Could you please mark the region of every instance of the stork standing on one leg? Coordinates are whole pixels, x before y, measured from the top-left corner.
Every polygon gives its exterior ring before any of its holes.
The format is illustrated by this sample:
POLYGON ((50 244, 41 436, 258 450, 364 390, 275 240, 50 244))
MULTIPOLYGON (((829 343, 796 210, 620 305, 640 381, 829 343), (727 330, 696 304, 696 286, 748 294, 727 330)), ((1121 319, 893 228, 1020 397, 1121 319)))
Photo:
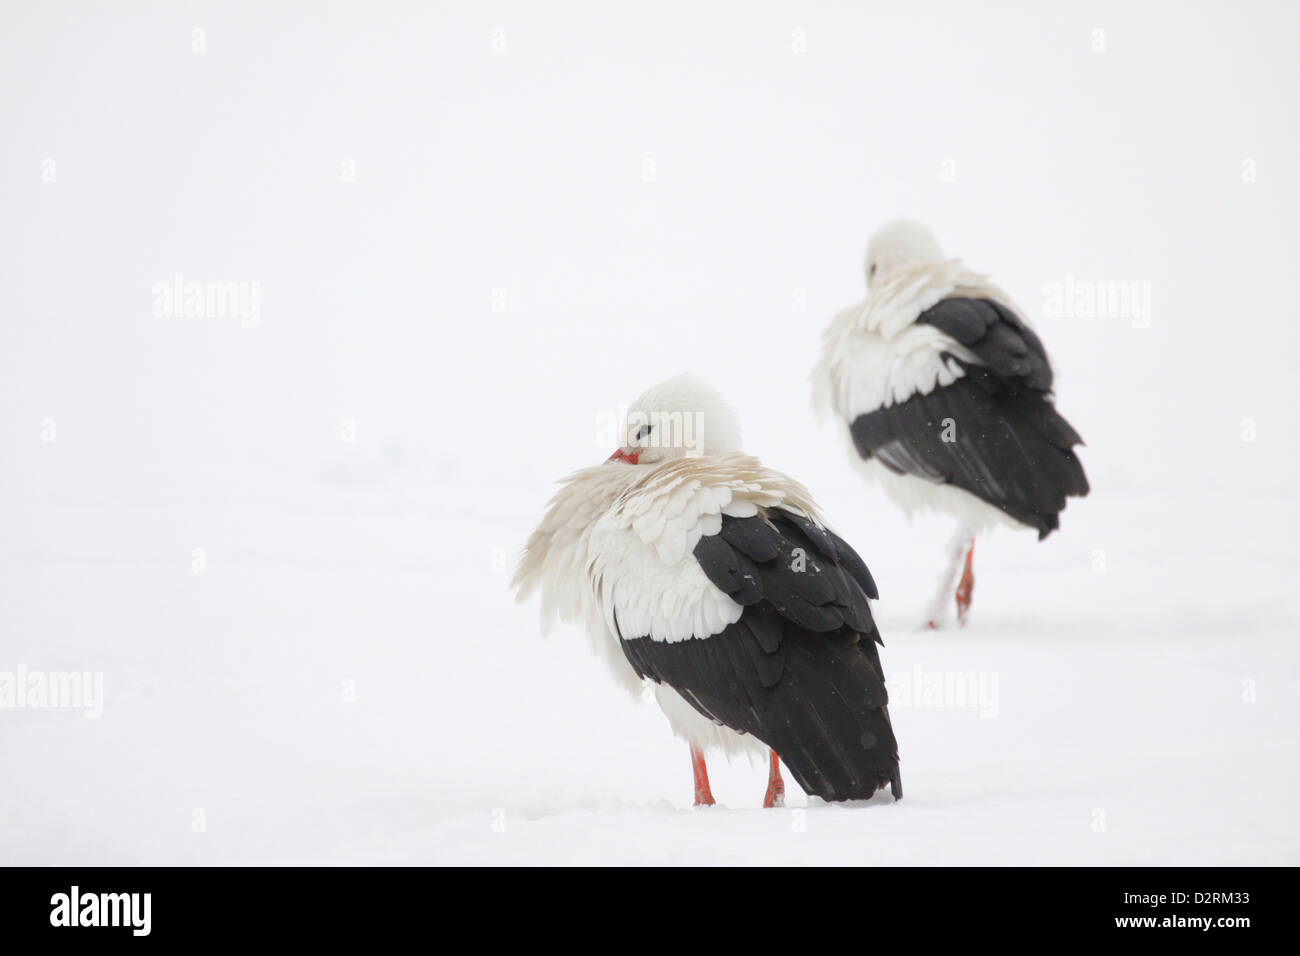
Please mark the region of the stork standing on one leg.
POLYGON ((999 523, 1035 529, 1040 539, 1056 529, 1068 497, 1088 494, 1088 482, 1072 447, 1083 441, 1054 407, 1052 370, 1042 342, 1008 297, 982 276, 968 271, 959 259, 948 259, 930 231, 919 223, 899 219, 882 226, 869 241, 866 260, 867 300, 840 312, 825 330, 821 356, 813 374, 815 405, 831 409, 848 428, 852 459, 864 475, 881 486, 888 497, 909 514, 927 510, 949 514, 959 521, 948 562, 927 615, 932 628, 945 620, 948 597, 954 586, 958 624, 965 625, 973 594, 973 548, 976 534, 999 523))
POLYGON ((770 771, 764 806, 780 806, 784 796, 780 760, 807 792, 831 801, 866 799, 885 786, 901 798, 899 763, 869 600, 878 596, 870 573, 854 550, 826 527, 805 487, 740 452, 740 431, 734 414, 713 388, 683 375, 650 389, 631 407, 621 445, 605 464, 575 472, 554 497, 540 526, 529 538, 514 580, 520 601, 540 591, 544 627, 557 619, 585 622, 592 649, 624 687, 637 694, 648 679, 673 729, 690 747, 696 805, 712 805, 705 752, 762 755, 770 771))

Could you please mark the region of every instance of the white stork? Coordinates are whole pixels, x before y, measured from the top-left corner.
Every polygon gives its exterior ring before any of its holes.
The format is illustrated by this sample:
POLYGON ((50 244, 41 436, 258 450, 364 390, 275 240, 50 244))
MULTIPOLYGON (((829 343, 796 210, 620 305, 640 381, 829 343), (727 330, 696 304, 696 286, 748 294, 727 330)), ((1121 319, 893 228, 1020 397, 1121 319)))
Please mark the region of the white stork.
POLYGON ((901 798, 901 776, 869 600, 878 594, 862 558, 825 526, 806 488, 740 451, 740 430, 735 414, 717 392, 698 379, 682 375, 650 389, 630 408, 620 448, 605 462, 567 477, 527 544, 512 584, 521 602, 540 590, 544 628, 557 619, 585 623, 592 649, 623 687, 638 695, 647 679, 673 729, 690 747, 697 805, 713 805, 704 753, 754 754, 771 761, 764 807, 784 804, 778 755, 806 791, 829 801, 865 799, 887 785, 901 798))
POLYGON ((813 374, 814 404, 831 411, 848 426, 853 463, 909 515, 926 510, 949 514, 959 522, 948 563, 928 612, 931 628, 943 621, 948 595, 960 571, 955 593, 958 623, 965 625, 973 591, 972 559, 975 535, 1000 523, 1036 530, 1040 540, 1057 528, 1067 497, 1087 495, 1089 485, 1072 447, 1083 441, 1054 407, 1052 370, 1041 340, 1004 293, 956 259, 947 259, 932 233, 920 223, 898 219, 882 226, 869 241, 866 260, 867 300, 838 313, 824 333, 822 353, 813 374))

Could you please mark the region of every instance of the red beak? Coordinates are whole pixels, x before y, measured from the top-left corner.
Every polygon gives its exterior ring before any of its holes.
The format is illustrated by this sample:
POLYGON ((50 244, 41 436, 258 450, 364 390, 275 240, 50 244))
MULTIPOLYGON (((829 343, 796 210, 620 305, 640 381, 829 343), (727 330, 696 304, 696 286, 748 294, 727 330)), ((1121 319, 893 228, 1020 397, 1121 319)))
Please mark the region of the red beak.
POLYGON ((638 464, 639 452, 634 452, 629 455, 618 449, 606 461, 625 461, 631 464, 638 464))

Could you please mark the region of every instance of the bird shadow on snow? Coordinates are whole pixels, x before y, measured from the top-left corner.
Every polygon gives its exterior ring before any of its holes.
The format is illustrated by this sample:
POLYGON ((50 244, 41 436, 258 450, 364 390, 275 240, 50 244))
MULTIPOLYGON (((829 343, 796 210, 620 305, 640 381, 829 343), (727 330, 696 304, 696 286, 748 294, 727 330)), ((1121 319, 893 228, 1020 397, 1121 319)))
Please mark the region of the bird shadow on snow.
POLYGON ((810 793, 806 798, 806 805, 801 808, 796 805, 789 805, 785 809, 797 809, 834 811, 858 809, 883 806, 901 806, 907 801, 903 800, 895 800, 887 790, 881 790, 868 799, 843 801, 832 803, 810 793))
MULTIPOLYGON (((540 797, 523 804, 500 803, 517 818, 533 822, 538 822, 575 813, 588 813, 604 816, 627 814, 656 815, 697 815, 772 814, 772 809, 753 805, 731 806, 721 802, 708 807, 682 806, 665 799, 637 802, 609 796, 563 797, 557 795, 553 798, 540 797)), ((904 806, 908 801, 895 801, 888 791, 880 791, 869 799, 831 803, 807 794, 806 804, 792 803, 776 810, 802 810, 833 811, 890 806, 904 806)))

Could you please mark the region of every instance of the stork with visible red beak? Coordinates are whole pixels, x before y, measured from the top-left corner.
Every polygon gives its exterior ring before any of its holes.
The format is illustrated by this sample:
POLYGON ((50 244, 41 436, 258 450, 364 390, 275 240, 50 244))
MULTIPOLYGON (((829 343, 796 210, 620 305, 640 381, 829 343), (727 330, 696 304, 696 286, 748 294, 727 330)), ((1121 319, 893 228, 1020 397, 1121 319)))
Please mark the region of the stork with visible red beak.
POLYGON ((1057 527, 1068 497, 1086 495, 1090 487, 1072 447, 1083 441, 1054 407, 1052 368, 1041 340, 1003 292, 955 259, 947 259, 930 231, 919 223, 900 219, 884 225, 869 241, 866 265, 867 301, 839 312, 824 333, 822 354, 812 376, 816 406, 830 410, 846 425, 853 464, 905 512, 934 511, 951 515, 958 523, 949 561, 927 615, 931 628, 945 621, 948 596, 954 593, 959 626, 966 623, 974 585, 972 565, 975 534, 999 524, 1035 530, 1041 540, 1057 527))
POLYGON ((805 791, 830 801, 866 799, 885 786, 901 798, 899 763, 869 600, 878 593, 862 559, 824 524, 806 488, 740 451, 740 431, 735 415, 718 393, 700 380, 682 375, 649 389, 629 410, 622 444, 604 465, 583 469, 565 480, 537 530, 530 537, 513 581, 520 601, 540 591, 544 627, 557 619, 584 622, 592 647, 619 683, 636 695, 648 679, 675 733, 690 745, 696 805, 712 805, 705 753, 758 754, 770 764, 764 807, 783 805, 782 760, 805 791))

